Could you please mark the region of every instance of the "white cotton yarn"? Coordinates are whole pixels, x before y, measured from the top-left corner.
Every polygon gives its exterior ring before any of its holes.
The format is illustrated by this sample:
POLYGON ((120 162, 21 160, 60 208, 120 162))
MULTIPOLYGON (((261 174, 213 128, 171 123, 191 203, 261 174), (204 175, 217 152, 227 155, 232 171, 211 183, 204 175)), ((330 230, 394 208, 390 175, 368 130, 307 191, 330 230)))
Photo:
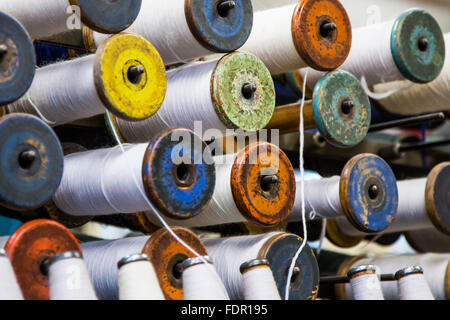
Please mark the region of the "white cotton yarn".
POLYGON ((68 31, 68 26, 67 24, 71 13, 69 1, 65 0, 2 0, 0 3, 0 11, 5 13, 14 17, 23 24, 30 35, 32 39, 39 39, 62 33, 68 31))
POLYGON ((433 295, 423 274, 422 268, 417 266, 412 267, 408 267, 401 270, 396 273, 399 296, 400 300, 435 300, 433 295))
POLYGON ((209 264, 205 264, 202 260, 197 257, 185 260, 182 264, 183 271, 182 276, 184 300, 229 300, 228 294, 220 278, 217 274, 209 257, 203 257, 209 264))
MULTIPOLYGON (((274 277, 267 260, 267 264, 256 265, 244 270, 242 269, 245 264, 248 264, 248 262, 241 266, 242 279, 243 285, 243 291, 245 300, 281 300, 281 298, 274 277)), ((256 259, 251 261, 257 261, 256 259)))
POLYGON ((119 284, 118 280, 119 274, 117 264, 121 259, 137 252, 142 252, 145 244, 149 238, 148 236, 143 236, 110 241, 100 241, 83 243, 82 246, 84 258, 95 289, 100 300, 119 300, 119 284))
POLYGON ((137 122, 132 122, 120 119, 117 119, 117 125, 122 136, 128 142, 142 142, 151 140, 158 133, 169 128, 176 128, 181 127, 194 130, 194 123, 200 120, 203 130, 212 129, 218 130, 224 134, 227 128, 219 118, 214 107, 211 94, 211 80, 214 69, 218 61, 213 59, 212 61, 194 63, 189 65, 167 71, 167 91, 165 99, 160 109, 151 118, 137 122))
POLYGON ((29 90, 23 97, 6 107, 9 113, 28 113, 37 115, 49 122, 48 124, 54 126, 63 124, 77 120, 91 117, 105 112, 105 107, 98 95, 96 89, 94 82, 94 56, 90 55, 73 60, 53 64, 37 70, 36 75, 29 90))
POLYGON ((256 12, 254 15, 253 28, 249 38, 241 49, 242 51, 252 53, 261 59, 273 75, 284 73, 293 70, 308 66, 302 59, 295 46, 291 31, 293 14, 297 3, 278 7, 256 12))
MULTIPOLYGON (((365 264, 372 264, 377 266, 380 274, 394 274, 399 270, 408 266, 412 266, 417 265, 422 267, 424 271, 424 276, 427 281, 432 293, 436 300, 445 300, 450 297, 446 297, 446 278, 448 271, 450 259, 450 255, 446 254, 424 254, 422 255, 386 256, 382 257, 377 257, 365 258, 357 261, 353 266, 357 266, 365 264)), ((396 300, 400 299, 397 281, 385 281, 381 283, 383 294, 386 300, 396 300)), ((348 283, 345 287, 345 292, 347 299, 351 299, 353 295, 351 286, 348 283)))
POLYGON ((253 236, 242 236, 218 239, 206 239, 204 242, 207 248, 208 253, 215 263, 215 267, 225 286, 229 295, 232 300, 245 300, 242 278, 240 271, 240 266, 247 261, 258 258, 259 251, 266 242, 274 236, 282 234, 281 232, 273 232, 268 234, 253 236))
MULTIPOLYGON (((185 13, 185 0, 158 1, 150 0, 144 0, 139 14, 136 20, 126 31, 127 32, 140 35, 152 43, 158 51, 166 65, 183 62, 187 61, 214 53, 206 48, 199 43, 190 30, 185 13)), ((103 34, 94 32, 94 42, 97 47, 108 37, 103 34)))
POLYGON ((118 268, 119 300, 165 300, 165 298, 159 283, 156 272, 148 256, 144 254, 134 254, 123 258, 119 263, 118 268))
POLYGON ((58 208, 68 214, 80 216, 93 215, 105 215, 117 213, 133 213, 148 210, 152 210, 148 203, 149 199, 144 198, 145 192, 142 179, 142 168, 143 160, 148 144, 140 144, 136 145, 123 145, 124 152, 118 147, 84 152, 67 155, 64 162, 64 172, 61 184, 54 196, 53 200, 58 208))
POLYGON ((383 294, 380 281, 376 273, 376 267, 372 265, 368 265, 364 266, 360 266, 356 268, 350 270, 348 276, 350 279, 350 285, 352 289, 353 295, 353 300, 384 300, 383 294))
MULTIPOLYGON (((378 93, 382 93, 394 89, 403 89, 379 101, 384 109, 392 113, 406 115, 422 114, 428 112, 432 112, 446 110, 450 110, 448 99, 450 92, 450 59, 445 59, 443 69, 438 77, 430 83, 424 84, 413 84, 409 81, 399 81, 375 86, 374 91, 378 93)), ((446 33, 444 36, 446 52, 450 52, 450 33, 446 33)))
MULTIPOLYGON (((382 23, 353 29, 352 33, 353 37, 351 49, 348 58, 339 69, 352 73, 358 80, 364 77, 369 87, 379 83, 405 79, 397 67, 391 52, 391 32, 394 22, 394 20, 382 23)), ((299 71, 303 78, 305 73, 309 72, 307 85, 310 90, 313 90, 315 85, 325 73, 306 68, 299 71)))
MULTIPOLYGON (((340 179, 339 175, 330 178, 326 178, 319 180, 315 179, 313 180, 305 180, 305 200, 307 217, 312 215, 321 217, 327 219, 332 219, 343 216, 344 214, 340 200, 340 193, 339 189, 340 179)), ((295 201, 293 209, 287 221, 301 221, 301 182, 297 177, 297 185, 295 201)))
POLYGON ((20 288, 17 282, 16 276, 10 262, 6 252, 2 249, 0 249, 0 300, 22 300, 24 299, 20 288))
POLYGON ((79 252, 66 252, 50 258, 47 269, 49 281, 50 300, 97 300, 97 296, 93 287, 85 264, 79 252))

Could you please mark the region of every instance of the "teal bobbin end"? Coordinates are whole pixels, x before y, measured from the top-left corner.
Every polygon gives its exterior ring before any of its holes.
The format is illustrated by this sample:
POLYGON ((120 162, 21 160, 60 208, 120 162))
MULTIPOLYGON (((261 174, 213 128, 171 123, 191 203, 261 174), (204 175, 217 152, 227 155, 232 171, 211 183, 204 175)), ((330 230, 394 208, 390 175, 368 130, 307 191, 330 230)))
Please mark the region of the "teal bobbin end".
POLYGON ((337 147, 346 148, 352 147, 360 143, 366 136, 369 129, 371 118, 371 109, 368 97, 360 83, 354 76, 347 72, 343 71, 333 71, 324 75, 315 85, 312 104, 314 119, 319 130, 323 137, 331 144, 337 147))
POLYGON ((366 233, 375 233, 383 231, 391 224, 395 217, 398 206, 398 190, 395 176, 389 165, 381 158, 375 155, 369 154, 360 154, 349 161, 346 165, 341 175, 340 188, 340 197, 342 206, 345 214, 350 223, 356 227, 357 229, 366 233))
POLYGON ((445 43, 442 31, 437 21, 427 11, 416 9, 410 9, 399 16, 394 23, 391 35, 391 51, 395 62, 402 75, 409 80, 418 83, 426 83, 436 79, 442 70, 445 60, 445 43))

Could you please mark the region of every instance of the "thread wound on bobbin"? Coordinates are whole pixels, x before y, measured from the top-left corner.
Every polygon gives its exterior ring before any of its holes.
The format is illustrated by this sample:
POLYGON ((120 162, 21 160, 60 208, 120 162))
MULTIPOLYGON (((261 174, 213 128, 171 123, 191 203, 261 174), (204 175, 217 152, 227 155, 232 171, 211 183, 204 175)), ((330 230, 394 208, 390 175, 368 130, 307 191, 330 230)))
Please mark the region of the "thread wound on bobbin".
POLYGON ((94 79, 98 95, 107 108, 115 115, 126 120, 135 121, 147 119, 159 110, 164 99, 167 87, 167 82, 164 64, 159 54, 150 42, 139 36, 130 34, 118 34, 103 42, 99 47, 96 53, 94 67, 94 79))
MULTIPOLYGON (((295 235, 286 233, 282 233, 273 237, 266 242, 258 254, 258 259, 267 259, 269 263, 280 294, 283 298, 286 288, 287 278, 291 262, 302 242, 301 238, 295 235)), ((314 253, 308 245, 306 245, 297 260, 291 280, 291 287, 289 296, 290 300, 315 300, 318 294, 319 286, 319 270, 317 261, 314 253)))
POLYGON ((144 185, 147 193, 154 203, 168 216, 178 219, 185 219, 193 217, 200 213, 210 201, 214 192, 215 184, 215 166, 206 143, 192 131, 184 129, 172 129, 161 134, 149 145, 145 154, 142 171, 144 185), (182 156, 177 159, 173 159, 174 154, 182 156), (179 150, 181 142, 183 147, 179 150), (200 151, 197 146, 201 146, 200 151))
POLYGON ((404 77, 411 81, 419 83, 426 83, 435 79, 440 73, 443 67, 445 59, 445 44, 442 31, 437 21, 427 11, 415 9, 410 9, 399 16, 394 23, 391 35, 391 49, 394 60, 397 66, 404 77))
POLYGON ((394 220, 398 205, 398 190, 395 176, 390 167, 383 159, 377 156, 369 154, 361 154, 351 159, 346 165, 341 175, 341 179, 339 188, 341 204, 345 214, 350 223, 355 226, 358 230, 368 233, 373 233, 380 232, 387 228, 391 223, 394 220))
POLYGON ((222 53, 234 51, 242 46, 247 40, 251 32, 253 21, 253 9, 251 0, 185 0, 185 12, 188 25, 192 33, 200 44, 207 49, 214 52, 222 53))
MULTIPOLYGON (((160 229, 151 236, 143 248, 142 252, 148 255, 153 263, 161 288, 167 300, 183 300, 182 273, 179 272, 179 264, 188 259, 194 257, 194 254, 173 238, 173 236, 165 229, 160 229)), ((199 254, 203 256, 207 256, 206 248, 198 236, 189 230, 181 227, 173 227, 172 229, 175 233, 180 238, 199 254)))
POLYGON ((418 266, 411 266, 402 269, 396 272, 395 275, 396 280, 398 280, 404 277, 415 274, 423 274, 424 272, 422 267, 418 266))
POLYGON ((254 268, 263 267, 270 267, 270 263, 269 260, 265 259, 254 259, 243 263, 240 267, 240 271, 242 275, 243 274, 249 271, 254 268))
POLYGON ((356 246, 362 242, 366 238, 363 236, 358 237, 347 235, 341 231, 336 221, 332 219, 328 219, 326 222, 326 235, 328 240, 335 245, 341 248, 351 248, 356 246))
POLYGON ((27 32, 21 24, 10 16, 0 12, 0 105, 4 105, 12 102, 23 96, 30 87, 34 78, 36 61, 34 48, 31 40, 27 32))
POLYGON ((213 263, 212 259, 208 256, 203 256, 202 259, 198 257, 195 257, 187 259, 181 263, 180 268, 181 272, 189 268, 200 264, 204 264, 204 260, 205 261, 209 264, 213 264, 213 263))
POLYGON ((356 267, 352 268, 348 271, 347 275, 349 279, 352 279, 359 276, 367 274, 376 274, 377 269, 376 266, 372 265, 363 265, 356 267))
POLYGON ((42 261, 41 266, 41 271, 42 271, 44 275, 48 276, 50 267, 55 263, 59 261, 71 259, 82 259, 82 254, 78 251, 71 251, 67 252, 59 253, 53 256, 42 261))
POLYGON ((258 225, 267 226, 276 225, 285 220, 290 213, 294 203, 296 186, 294 170, 289 160, 282 150, 274 145, 267 143, 256 143, 248 146, 238 154, 233 165, 231 175, 231 181, 222 183, 231 183, 231 187, 234 200, 239 210, 249 221, 258 225))
POLYGON ((215 68, 211 80, 211 97, 217 114, 223 123, 230 128, 241 129, 251 131, 256 131, 265 127, 270 120, 273 114, 275 106, 275 90, 273 81, 269 71, 261 60, 252 54, 236 52, 227 55, 220 59, 215 68))
POLYGON ((317 70, 324 71, 332 70, 336 69, 343 64, 350 52, 352 39, 352 29, 350 20, 345 9, 338 0, 308 0, 299 2, 295 9, 292 22, 292 33, 295 46, 304 61, 311 67, 317 70))
POLYGON ((11 114, 0 119, 0 153, 2 160, 0 164, 0 171, 2 175, 0 182, 0 202, 3 206, 20 211, 36 209, 48 201, 56 191, 62 179, 63 167, 63 155, 58 138, 50 127, 36 117, 24 114, 11 114))
POLYGON ((80 7, 82 22, 89 27, 96 31, 110 34, 122 31, 131 25, 137 17, 141 8, 142 0, 98 0, 94 1, 90 0, 69 0, 69 4, 80 7))
POLYGON ((149 259, 148 255, 141 253, 142 254, 137 253, 139 254, 133 254, 123 258, 117 263, 118 269, 122 268, 124 265, 136 262, 145 261, 151 262, 150 257, 149 259))
POLYGON ((425 194, 425 200, 427 212, 431 220, 437 229, 445 234, 450 235, 450 166, 450 162, 445 162, 433 168, 427 179, 425 194))
POLYGON ((49 300, 49 290, 48 277, 43 273, 42 264, 43 261, 59 253, 77 251, 81 253, 81 249, 78 242, 73 234, 63 226, 56 222, 49 220, 38 219, 24 224, 11 235, 6 244, 5 249, 8 253, 20 287, 26 300, 49 300))
POLYGON ((360 143, 366 136, 369 129, 371 118, 371 109, 368 97, 360 83, 354 76, 347 72, 343 71, 333 71, 324 75, 315 85, 312 104, 314 119, 319 130, 323 137, 330 143, 335 146, 345 148, 351 147, 360 143))

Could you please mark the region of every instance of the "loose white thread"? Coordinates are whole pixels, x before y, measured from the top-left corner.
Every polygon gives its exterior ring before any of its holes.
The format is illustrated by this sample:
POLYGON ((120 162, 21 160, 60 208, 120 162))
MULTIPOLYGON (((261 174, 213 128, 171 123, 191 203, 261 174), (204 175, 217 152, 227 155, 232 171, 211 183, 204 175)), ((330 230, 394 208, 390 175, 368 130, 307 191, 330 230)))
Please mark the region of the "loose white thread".
POLYGON ((241 51, 253 53, 261 59, 273 75, 284 73, 293 70, 308 66, 300 56, 295 46, 291 31, 292 25, 292 20, 296 3, 276 8, 260 11, 255 13, 252 31, 249 38, 242 48, 241 51), (276 46, 266 45, 269 43, 276 43, 276 46))
POLYGON ((166 300, 160 286, 155 269, 150 261, 136 261, 123 265, 118 272, 119 296, 120 300, 166 300))
POLYGON ((33 1, 2 0, 0 4, 0 11, 5 13, 14 17, 23 24, 32 39, 41 39, 68 31, 67 23, 69 15, 67 13, 67 9, 70 3, 66 0, 51 0, 33 1))
POLYGON ((50 300, 98 300, 91 282, 90 277, 85 264, 83 260, 78 258, 72 258, 57 261, 50 265, 48 273, 49 279, 50 300))
MULTIPOLYGON (((399 81, 386 84, 382 84, 375 86, 374 91, 378 93, 382 93, 392 89, 400 89, 399 91, 379 101, 386 110, 392 113, 407 115, 420 114, 450 109, 448 98, 450 94, 450 59, 445 59, 443 69, 438 77, 432 82, 425 84, 413 84, 408 81, 399 81)), ((450 52, 450 33, 446 33, 444 37, 446 45, 446 52, 450 52)))
POLYGON ((281 300, 273 274, 269 266, 258 266, 247 271, 242 275, 243 279, 243 287, 245 300, 281 300))
POLYGON ((22 300, 24 299, 20 288, 17 282, 16 276, 6 253, 3 249, 0 249, 0 300, 22 300))
POLYGON ((8 113, 16 113, 20 112, 27 113, 36 114, 51 125, 60 125, 77 120, 91 117, 105 112, 105 108, 97 93, 94 81, 94 56, 90 55, 84 57, 47 66, 37 70, 36 75, 30 88, 26 95, 18 100, 7 106, 8 113))
POLYGON ((117 126, 122 136, 129 142, 143 142, 151 140, 155 135, 168 128, 174 128, 181 127, 193 130, 195 122, 201 121, 202 127, 205 130, 213 128, 225 134, 227 128, 219 118, 214 107, 211 95, 211 80, 213 71, 217 63, 217 59, 212 61, 201 62, 174 69, 167 72, 167 76, 168 84, 166 97, 160 109, 151 118, 137 122, 133 122, 117 119, 117 126))
POLYGON ((291 281, 293 273, 297 260, 307 243, 307 231, 306 214, 305 191, 305 184, 304 161, 304 141, 305 137, 304 126, 304 120, 303 116, 305 99, 306 85, 308 74, 307 72, 305 75, 305 81, 303 87, 303 94, 302 101, 300 107, 300 126, 299 130, 300 134, 299 157, 300 168, 301 190, 302 214, 303 234, 304 234, 302 243, 298 250, 292 259, 288 274, 287 279, 285 294, 285 300, 289 300, 289 296, 291 285, 291 281))
MULTIPOLYGON (((214 53, 207 49, 199 43, 192 33, 186 20, 185 7, 185 1, 158 1, 144 0, 140 12, 136 20, 126 31, 132 33, 140 35, 152 43, 160 54, 165 64, 168 65, 181 62, 185 62, 214 53)), ((94 40, 97 47, 108 37, 103 34, 94 32, 94 40)))

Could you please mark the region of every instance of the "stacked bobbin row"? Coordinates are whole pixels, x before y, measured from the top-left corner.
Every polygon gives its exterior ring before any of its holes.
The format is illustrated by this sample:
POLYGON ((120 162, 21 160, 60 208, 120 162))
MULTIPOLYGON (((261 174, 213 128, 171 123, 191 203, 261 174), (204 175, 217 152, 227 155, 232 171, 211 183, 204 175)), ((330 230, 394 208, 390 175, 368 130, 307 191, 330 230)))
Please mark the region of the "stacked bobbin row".
MULTIPOLYGON (((346 8, 337 0, 311 0, 293 1, 256 11, 251 0, 99 0, 62 0, 30 1, 2 0, 0 7, 0 171, 0 198, 1 214, 22 224, 0 238, 0 299, 243 300, 313 300, 319 297, 362 300, 399 299, 450 299, 448 284, 450 240, 450 164, 437 156, 423 154, 425 172, 418 176, 374 148, 365 148, 374 130, 372 112, 388 112, 404 116, 448 110, 445 53, 445 38, 437 21, 425 10, 409 9, 390 22, 353 29, 346 8), (347 256, 329 251, 335 245, 342 250, 393 234, 403 234, 419 255, 381 257, 347 256), (279 79, 285 79, 293 95, 285 102, 279 79), (120 237, 94 230, 100 225, 122 233, 120 237), (316 157, 316 149, 326 149, 327 156, 316 157), (316 140, 313 148, 307 144, 310 136, 316 140), (295 141, 293 149, 287 148, 289 139, 295 141), (70 271, 77 270, 75 284, 70 271)), ((415 148, 401 144, 397 151, 415 148)), ((383 127, 397 127, 394 122, 383 127)))

